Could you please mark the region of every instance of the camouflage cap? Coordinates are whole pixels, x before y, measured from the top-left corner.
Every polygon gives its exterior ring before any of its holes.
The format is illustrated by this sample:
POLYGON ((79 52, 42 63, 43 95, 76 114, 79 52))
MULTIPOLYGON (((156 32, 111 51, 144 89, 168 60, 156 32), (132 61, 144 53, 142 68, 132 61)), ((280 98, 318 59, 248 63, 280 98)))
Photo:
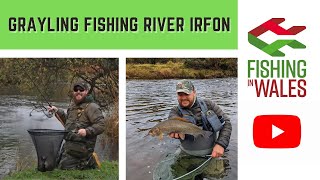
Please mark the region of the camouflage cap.
POLYGON ((90 89, 89 88, 87 83, 82 81, 83 82, 76 82, 73 87, 74 88, 77 86, 79 86, 84 89, 86 90, 90 89))
POLYGON ((176 86, 176 91, 177 93, 182 92, 188 94, 192 93, 193 89, 194 91, 194 86, 191 81, 187 80, 184 79, 184 80, 179 81, 176 86))

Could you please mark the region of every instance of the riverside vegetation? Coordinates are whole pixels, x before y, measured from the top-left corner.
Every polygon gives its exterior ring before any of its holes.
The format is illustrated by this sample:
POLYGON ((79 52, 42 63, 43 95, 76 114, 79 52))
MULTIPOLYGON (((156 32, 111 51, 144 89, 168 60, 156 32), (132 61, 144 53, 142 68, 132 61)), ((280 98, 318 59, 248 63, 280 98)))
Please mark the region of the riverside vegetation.
POLYGON ((101 164, 102 165, 101 169, 87 170, 82 171, 80 170, 60 170, 56 169, 52 171, 50 171, 42 172, 38 171, 34 168, 25 169, 25 170, 13 173, 9 176, 5 177, 4 180, 14 180, 18 179, 29 180, 39 179, 44 180, 53 179, 68 180, 89 179, 99 180, 106 179, 107 176, 109 180, 118 180, 118 162, 114 161, 110 162, 106 161, 101 164))
POLYGON ((224 78, 229 77, 237 77, 237 58, 127 58, 127 64, 126 73, 127 79, 174 79, 176 78, 195 79, 224 78))

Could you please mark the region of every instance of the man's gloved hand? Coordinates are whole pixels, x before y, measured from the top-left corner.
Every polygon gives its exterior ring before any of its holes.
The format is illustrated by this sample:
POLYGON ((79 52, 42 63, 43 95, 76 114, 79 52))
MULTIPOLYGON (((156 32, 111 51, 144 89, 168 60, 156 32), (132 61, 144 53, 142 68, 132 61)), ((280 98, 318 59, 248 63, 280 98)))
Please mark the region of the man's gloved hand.
POLYGON ((170 133, 169 135, 171 138, 180 139, 184 140, 185 138, 185 134, 179 133, 170 133))
POLYGON ((58 109, 57 107, 53 106, 50 107, 49 105, 48 110, 49 112, 53 113, 57 113, 58 109))
POLYGON ((211 156, 215 158, 220 157, 224 154, 224 148, 220 145, 219 144, 215 144, 215 145, 212 152, 211 156))

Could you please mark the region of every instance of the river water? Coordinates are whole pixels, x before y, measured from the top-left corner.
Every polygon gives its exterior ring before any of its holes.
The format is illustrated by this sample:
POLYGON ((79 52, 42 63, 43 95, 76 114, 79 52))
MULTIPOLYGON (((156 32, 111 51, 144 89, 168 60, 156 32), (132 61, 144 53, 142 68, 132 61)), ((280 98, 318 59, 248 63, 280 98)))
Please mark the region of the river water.
POLYGON ((20 170, 31 166, 37 164, 36 153, 32 140, 30 136, 27 131, 29 129, 64 129, 62 125, 54 118, 49 118, 43 113, 34 111, 30 114, 33 108, 34 99, 32 97, 24 96, 7 96, 1 95, 0 106, 0 129, 1 127, 0 136, 0 151, 1 155, 0 164, 0 178, 15 170, 20 170))
MULTIPOLYGON (((42 112, 32 111, 34 107, 32 103, 36 103, 35 98, 31 96, 0 95, 0 170, 0 179, 11 172, 17 170, 21 170, 32 167, 36 167, 37 163, 37 158, 35 149, 31 138, 27 130, 30 129, 54 129, 63 130, 64 128, 55 117, 49 118, 42 112), (32 110, 31 116, 29 115, 32 110)), ((108 152, 113 152, 113 148, 118 152, 118 146, 114 148, 107 145, 105 146, 97 142, 96 147, 96 151, 101 159, 99 160, 103 160, 106 154, 106 159, 110 159, 108 152)), ((66 109, 69 104, 64 102, 53 102, 54 105, 60 108, 66 109)), ((117 160, 118 156, 114 156, 111 160, 117 160)))
MULTIPOLYGON (((158 123, 166 119, 171 108, 177 104, 175 89, 177 80, 127 80, 126 115, 126 126, 127 134, 126 141, 127 153, 126 157, 127 171, 127 180, 133 180, 152 179, 157 165, 169 155, 174 153, 179 147, 179 140, 172 139, 165 135, 163 142, 157 138, 148 136, 144 137, 150 129, 158 123)), ((220 79, 200 80, 192 80, 196 88, 198 97, 211 99, 219 105, 222 109, 231 119, 233 129, 229 145, 223 158, 229 162, 224 166, 225 170, 219 178, 226 180, 237 180, 237 108, 238 91, 237 89, 237 78, 218 78, 220 79)))

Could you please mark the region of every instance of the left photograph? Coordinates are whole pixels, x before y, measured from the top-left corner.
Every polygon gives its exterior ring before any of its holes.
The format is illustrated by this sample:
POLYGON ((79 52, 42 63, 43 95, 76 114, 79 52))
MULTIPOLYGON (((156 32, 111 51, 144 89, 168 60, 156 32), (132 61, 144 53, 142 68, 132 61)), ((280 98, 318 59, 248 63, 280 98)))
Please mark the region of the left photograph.
POLYGON ((119 58, 1 58, 0 63, 0 151, 1 155, 0 162, 0 179, 107 179, 118 179, 119 133, 118 103, 119 81, 119 58))

